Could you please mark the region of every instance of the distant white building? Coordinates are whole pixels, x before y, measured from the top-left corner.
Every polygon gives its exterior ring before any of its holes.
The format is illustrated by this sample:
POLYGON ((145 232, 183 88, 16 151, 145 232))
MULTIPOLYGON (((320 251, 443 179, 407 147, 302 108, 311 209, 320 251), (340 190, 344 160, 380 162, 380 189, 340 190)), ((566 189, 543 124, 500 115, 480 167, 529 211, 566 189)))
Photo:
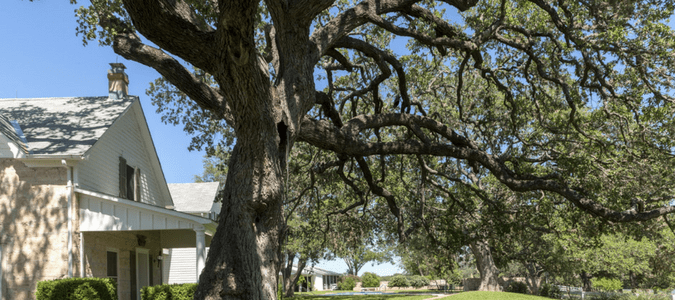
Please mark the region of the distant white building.
MULTIPOLYGON (((168 184, 168 186, 174 205, 176 211, 202 217, 217 222, 217 217, 221 208, 221 202, 214 202, 221 187, 220 182, 208 182, 204 183, 186 183, 168 184)), ((191 245, 186 244, 185 247, 179 247, 164 249, 163 273, 164 283, 171 284, 193 283, 197 282, 195 275, 197 271, 196 252, 196 248, 191 245)), ((209 249, 207 246, 206 252, 207 254, 209 249)))
MULTIPOLYGON (((319 291, 330 290, 332 285, 336 285, 340 276, 343 274, 334 272, 316 267, 307 266, 302 270, 301 275, 305 276, 308 281, 295 288, 297 292, 301 286, 303 291, 306 291, 309 286, 311 286, 313 291, 319 291)), ((293 274, 296 274, 297 270, 297 266, 293 266, 293 274)))

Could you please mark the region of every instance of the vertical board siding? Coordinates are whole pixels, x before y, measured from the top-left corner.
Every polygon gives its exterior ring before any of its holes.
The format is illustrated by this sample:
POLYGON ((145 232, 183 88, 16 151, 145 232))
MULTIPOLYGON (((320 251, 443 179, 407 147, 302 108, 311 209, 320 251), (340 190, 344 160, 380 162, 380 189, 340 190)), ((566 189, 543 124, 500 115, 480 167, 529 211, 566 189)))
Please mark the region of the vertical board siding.
POLYGON ((80 207, 80 230, 85 232, 94 231, 118 231, 141 230, 158 230, 181 229, 193 229, 195 224, 189 221, 182 221, 178 217, 169 216, 143 208, 133 207, 129 207, 124 204, 111 202, 87 195, 82 194, 78 196, 80 207))
POLYGON ((137 114, 139 114, 138 103, 134 103, 131 108, 114 123, 91 149, 88 154, 88 159, 78 163, 79 173, 79 185, 85 189, 115 196, 119 196, 119 156, 125 157, 128 165, 141 170, 140 184, 141 188, 140 198, 142 202, 162 207, 166 205, 160 194, 159 185, 160 181, 155 178, 150 157, 152 149, 147 149, 143 140, 137 114))
MULTIPOLYGON (((164 264, 164 268, 163 272, 165 277, 164 278, 167 284, 196 283, 196 248, 172 248, 168 250, 170 254, 166 256, 163 262, 164 264)), ((206 252, 208 253, 210 247, 206 247, 206 252)))

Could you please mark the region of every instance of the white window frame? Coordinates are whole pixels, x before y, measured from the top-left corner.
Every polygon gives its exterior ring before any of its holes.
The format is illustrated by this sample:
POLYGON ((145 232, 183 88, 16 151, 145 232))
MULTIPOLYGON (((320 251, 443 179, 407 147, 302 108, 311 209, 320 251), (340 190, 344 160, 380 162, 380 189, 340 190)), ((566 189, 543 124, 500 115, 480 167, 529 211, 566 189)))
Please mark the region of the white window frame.
MULTIPOLYGON (((115 277, 116 288, 120 289, 119 288, 120 267, 120 252, 118 248, 106 248, 106 278, 113 278, 109 276, 108 277, 107 262, 108 264, 107 258, 108 260, 107 252, 112 252, 116 253, 116 262, 117 274, 115 277)), ((118 297, 119 299, 119 294, 118 297)))
MULTIPOLYGON (((140 293, 141 289, 139 269, 139 253, 147 255, 148 258, 151 258, 149 249, 145 248, 135 248, 135 252, 136 258, 135 260, 136 264, 136 283, 137 295, 137 299, 141 300, 141 296, 140 293)), ((150 272, 152 272, 152 264, 147 260, 145 260, 144 263, 148 264, 148 268, 147 281, 149 286, 153 285, 150 281, 150 272)))

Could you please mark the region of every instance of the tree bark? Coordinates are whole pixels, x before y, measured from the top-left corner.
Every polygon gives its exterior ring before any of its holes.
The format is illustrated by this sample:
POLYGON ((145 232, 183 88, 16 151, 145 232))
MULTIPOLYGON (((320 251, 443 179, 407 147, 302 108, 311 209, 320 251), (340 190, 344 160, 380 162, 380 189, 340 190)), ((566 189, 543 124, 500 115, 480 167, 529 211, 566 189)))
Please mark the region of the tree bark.
POLYGON ((292 269, 293 263, 295 257, 295 253, 290 253, 289 251, 287 264, 283 271, 284 297, 294 297, 294 288, 298 281, 301 275, 302 271, 305 267, 307 262, 307 258, 299 257, 298 263, 297 270, 295 274, 292 273, 292 269))
POLYGON ((470 243, 471 250, 476 260, 477 267, 480 274, 481 283, 478 289, 480 291, 501 291, 501 287, 499 283, 499 271, 495 264, 487 241, 482 240, 478 240, 470 243))
POLYGON ((528 272, 526 279, 526 283, 531 294, 535 295, 539 295, 539 288, 541 284, 542 279, 540 275, 541 275, 541 271, 534 262, 526 262, 525 265, 528 272))
POLYGON ((583 286, 583 290, 587 292, 592 290, 592 286, 591 279, 593 276, 585 271, 582 271, 582 272, 580 275, 582 282, 583 286))
POLYGON ((205 268, 200 277, 200 283, 194 299, 275 299, 277 293, 280 227, 283 222, 281 206, 282 194, 281 174, 278 159, 277 146, 273 138, 252 138, 275 134, 273 128, 264 128, 270 126, 261 126, 263 130, 253 130, 254 134, 239 134, 229 165, 229 172, 227 177, 218 229, 212 241, 205 268))

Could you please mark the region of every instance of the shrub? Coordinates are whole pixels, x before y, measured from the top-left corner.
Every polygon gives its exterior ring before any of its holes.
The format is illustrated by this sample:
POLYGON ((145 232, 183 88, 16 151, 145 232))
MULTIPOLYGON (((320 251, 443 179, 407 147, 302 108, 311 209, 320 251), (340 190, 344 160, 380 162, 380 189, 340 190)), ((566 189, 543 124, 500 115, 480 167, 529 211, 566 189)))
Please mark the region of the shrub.
POLYGON ((603 292, 598 295, 593 295, 588 298, 588 299, 593 300, 635 300, 636 298, 630 295, 623 294, 619 294, 603 292))
POLYGON ((420 288, 426 286, 428 286, 429 282, 430 282, 428 278, 422 276, 416 275, 415 275, 411 277, 410 276, 409 281, 411 286, 415 288, 420 288))
POLYGON ((46 281, 40 281, 37 286, 36 297, 37 300, 99 300, 116 300, 117 296, 116 285, 113 279, 105 278, 68 278, 46 281))
POLYGON ((618 290, 622 288, 622 284, 621 280, 617 279, 603 278, 592 278, 591 281, 593 288, 603 291, 613 291, 618 290))
POLYGON ((527 294, 527 289, 528 291, 527 285, 523 282, 515 281, 511 281, 505 291, 515 293, 527 294))
POLYGON ((362 279, 362 287, 379 287, 380 283, 380 278, 376 274, 368 272, 367 272, 363 274, 362 279))
POLYGON ((408 280, 405 276, 401 275, 396 275, 389 281, 388 286, 393 287, 406 287, 410 286, 410 284, 408 280))
POLYGON ((544 297, 552 298, 556 299, 560 299, 562 298, 562 294, 558 286, 546 283, 544 284, 543 284, 540 290, 540 295, 544 297))
POLYGON ((337 286, 339 290, 346 290, 350 291, 353 290, 356 285, 356 282, 360 281, 359 280, 358 276, 353 275, 348 275, 340 278, 339 282, 338 282, 337 286))
POLYGON ((162 285, 150 286, 143 287, 141 290, 141 300, 192 300, 197 287, 197 283, 189 283, 187 284, 174 284, 170 285, 166 284, 162 285))

